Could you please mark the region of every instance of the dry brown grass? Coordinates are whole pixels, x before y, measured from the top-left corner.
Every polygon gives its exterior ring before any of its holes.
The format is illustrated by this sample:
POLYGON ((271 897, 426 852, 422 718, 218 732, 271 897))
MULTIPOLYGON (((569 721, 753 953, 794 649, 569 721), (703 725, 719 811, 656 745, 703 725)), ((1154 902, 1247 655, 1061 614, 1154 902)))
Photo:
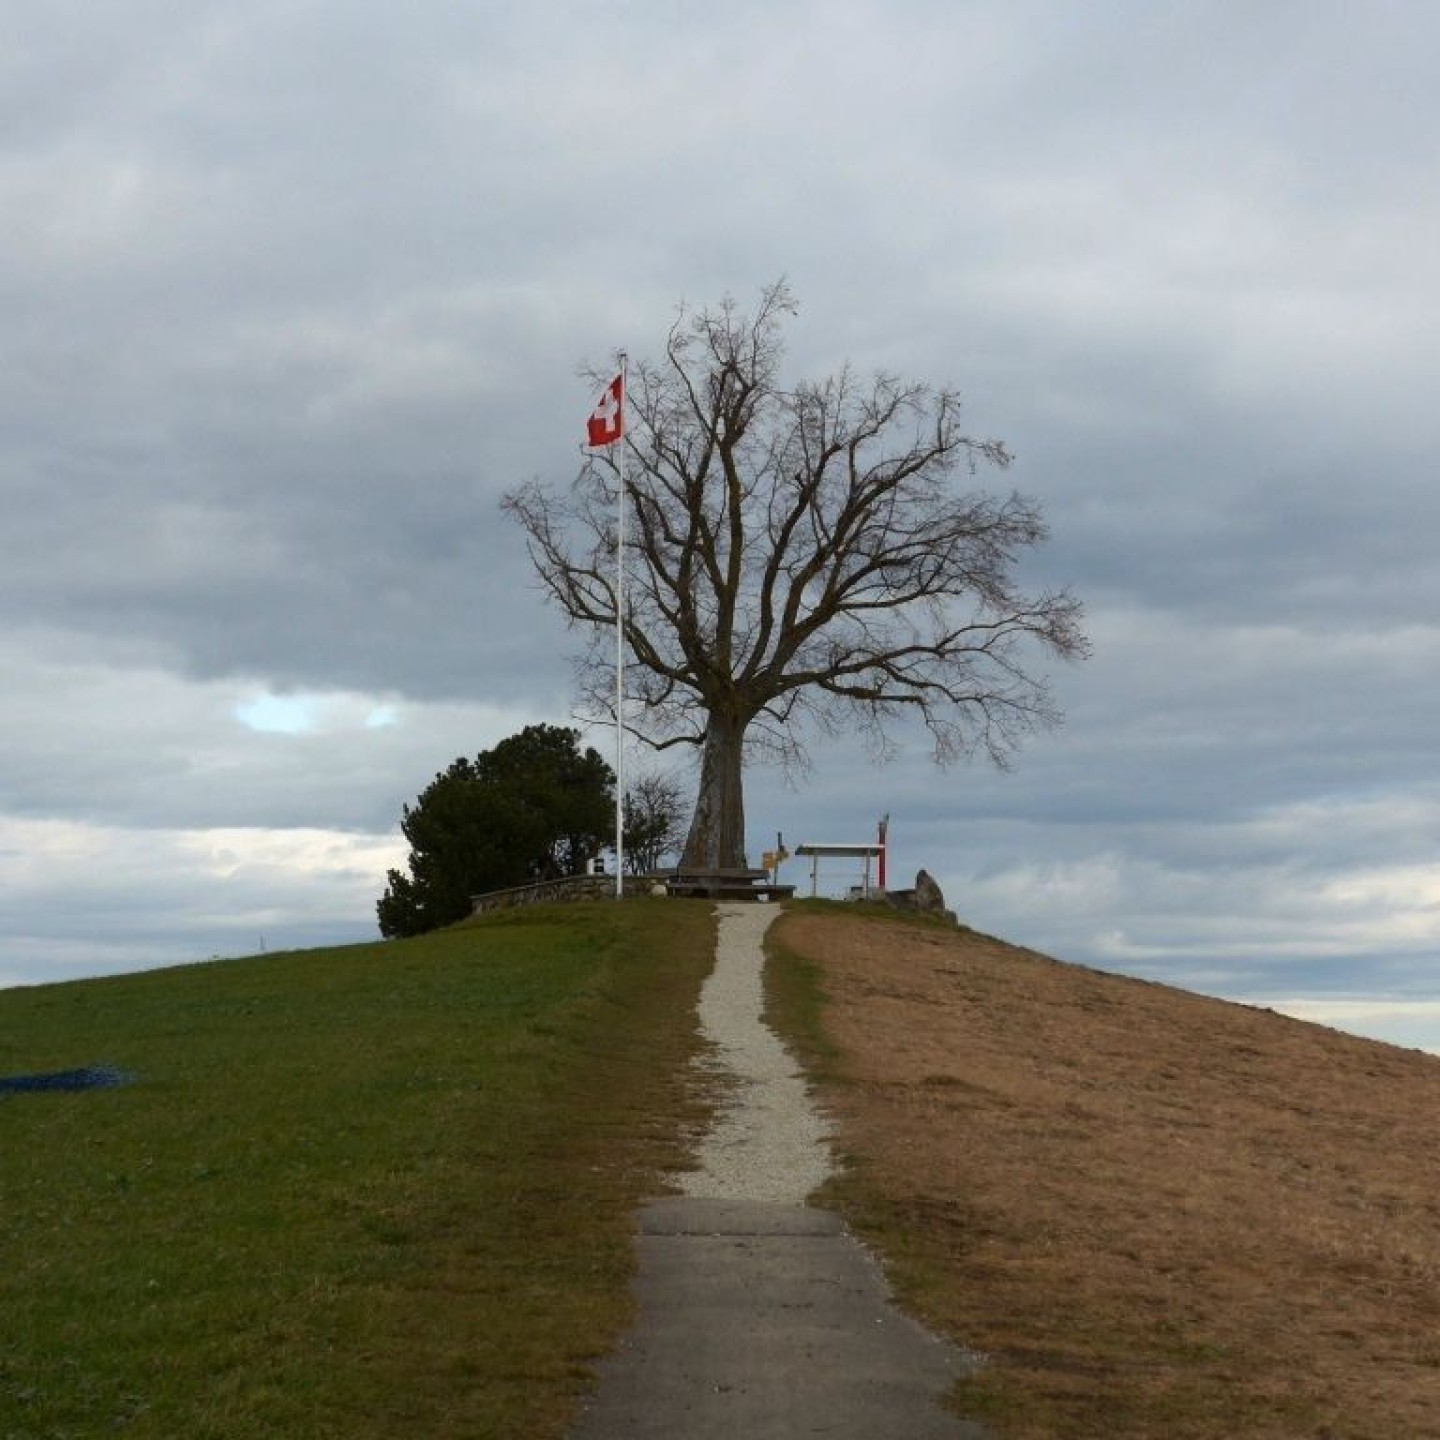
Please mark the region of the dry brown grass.
POLYGON ((934 1324, 989 1361, 955 1399, 1001 1437, 1323 1438, 1440 1436, 1440 1058, 1362 1040, 1265 1012, 1056 962, 968 931, 794 910, 773 933, 784 963, 772 967, 776 1014, 805 1043, 806 965, 823 998, 809 1028, 808 1050, 850 1164, 832 1197, 884 1255, 900 1290, 934 1324))

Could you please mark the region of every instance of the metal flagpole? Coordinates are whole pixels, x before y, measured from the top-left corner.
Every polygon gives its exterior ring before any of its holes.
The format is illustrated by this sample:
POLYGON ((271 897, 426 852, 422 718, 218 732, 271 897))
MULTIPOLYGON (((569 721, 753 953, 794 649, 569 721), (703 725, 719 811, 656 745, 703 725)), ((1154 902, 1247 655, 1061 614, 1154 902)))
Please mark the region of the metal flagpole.
POLYGON ((625 558, 627 505, 625 456, 627 441, 626 408, 628 396, 627 355, 623 350, 619 353, 620 368, 620 421, 618 475, 618 513, 616 559, 616 833, 615 847, 616 859, 615 894, 618 900, 624 896, 624 760, 625 738, 624 720, 625 610, 625 558))

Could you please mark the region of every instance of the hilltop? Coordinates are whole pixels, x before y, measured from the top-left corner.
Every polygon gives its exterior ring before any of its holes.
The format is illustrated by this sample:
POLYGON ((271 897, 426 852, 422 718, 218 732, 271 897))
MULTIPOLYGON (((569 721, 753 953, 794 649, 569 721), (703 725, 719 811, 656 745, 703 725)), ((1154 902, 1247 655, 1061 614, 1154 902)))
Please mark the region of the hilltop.
MULTIPOLYGON (((0 1094, 0 1434, 161 1437, 564 1436, 594 1364, 629 1324, 633 1207, 665 1186, 711 1103, 694 1089, 695 1002, 714 949, 707 903, 659 900, 535 907, 407 941, 269 956, 0 994, 0 1075, 106 1066, 126 1082, 82 1093, 0 1094)), ((1433 1180, 1440 1060, 1234 1005, 1064 964, 968 931, 847 906, 795 905, 772 930, 771 1014, 798 1046, 836 1124, 847 1169, 824 1195, 881 1254, 908 1304, 988 1362, 955 1400, 1001 1440, 1430 1437, 1440 1410, 1440 1210, 1433 1180)))
POLYGON ((931 1323, 990 1360, 956 1402, 1007 1440, 1047 1437, 1327 1437, 1433 1437, 1440 1414, 1440 1198, 1435 1183, 1440 1057, 1370 1042, 1264 1011, 1061 963, 966 930, 900 924, 795 908, 776 930, 788 962, 772 969, 772 1009, 806 1051, 850 1166, 828 1195, 886 1258, 900 1288, 931 1323))

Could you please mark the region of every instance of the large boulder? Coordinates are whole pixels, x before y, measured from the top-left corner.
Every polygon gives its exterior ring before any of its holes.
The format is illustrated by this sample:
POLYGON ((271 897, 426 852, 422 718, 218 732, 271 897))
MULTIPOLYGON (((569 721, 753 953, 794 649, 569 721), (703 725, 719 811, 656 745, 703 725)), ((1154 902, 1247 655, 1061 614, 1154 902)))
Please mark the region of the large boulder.
POLYGON ((917 874, 915 886, 915 908, 923 914, 947 914, 942 888, 923 867, 917 874))
POLYGON ((923 867, 917 874, 914 889, 887 892, 886 899, 893 906, 902 911, 943 917, 953 924, 959 924, 956 915, 946 907, 944 897, 939 885, 923 867))

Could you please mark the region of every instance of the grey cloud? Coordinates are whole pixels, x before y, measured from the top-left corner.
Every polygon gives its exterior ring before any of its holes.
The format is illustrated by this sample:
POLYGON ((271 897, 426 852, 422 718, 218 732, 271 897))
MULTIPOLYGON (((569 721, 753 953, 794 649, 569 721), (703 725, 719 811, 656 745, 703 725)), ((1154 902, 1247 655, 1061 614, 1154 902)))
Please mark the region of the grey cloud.
POLYGON ((7 747, 0 761, 0 814, 155 829, 322 828, 373 835, 395 830, 402 806, 457 755, 473 755, 529 722, 566 720, 566 688, 562 683, 547 695, 537 684, 519 698, 499 693, 471 703, 415 705, 394 693, 302 695, 314 723, 293 733, 258 732, 243 721, 245 710, 270 692, 264 681, 243 679, 201 684, 154 663, 116 665, 104 649, 85 655, 43 659, 10 650, 6 667, 13 688, 0 702, 7 747))
POLYGON ((1440 217, 1431 164, 1439 116, 1426 69, 1440 26, 1421 6, 1383 6, 1358 27, 1348 14, 1277 2, 1231 13, 1106 3, 625 7, 600 25, 588 7, 126 4, 56 4, 20 11, 0 66, 0 201, 7 211, 0 347, 0 655, 7 671, 0 809, 22 854, 46 822, 73 825, 99 847, 60 917, 55 895, 29 882, 0 886, 8 934, 0 974, 74 973, 89 937, 117 965, 226 951, 260 923, 318 938, 368 924, 378 879, 286 883, 278 859, 222 884, 181 854, 221 826, 245 832, 236 854, 314 829, 377 845, 430 773, 530 719, 566 719, 570 637, 541 603, 496 498, 532 475, 563 484, 574 471, 587 395, 575 367, 623 345, 653 356, 680 300, 702 304, 788 273, 805 307, 791 334, 795 373, 882 366, 961 388, 974 429, 1011 444, 1014 484, 1043 500, 1054 538, 1026 567, 1035 584, 1072 584, 1091 606, 1096 658, 1053 677, 1068 726, 1027 746, 1008 775, 970 766, 936 777, 915 734, 886 771, 825 738, 796 791, 756 772, 751 839, 848 838, 894 811, 899 871, 925 863, 987 927, 1088 959, 1255 994, 1369 983, 1410 996, 1440 933, 1424 922, 1436 841, 1435 376, 1440 217), (233 711, 249 695, 289 690, 342 697, 347 724, 293 736, 247 732, 233 711), (400 723, 373 729, 354 719, 372 702, 397 706, 400 723))

